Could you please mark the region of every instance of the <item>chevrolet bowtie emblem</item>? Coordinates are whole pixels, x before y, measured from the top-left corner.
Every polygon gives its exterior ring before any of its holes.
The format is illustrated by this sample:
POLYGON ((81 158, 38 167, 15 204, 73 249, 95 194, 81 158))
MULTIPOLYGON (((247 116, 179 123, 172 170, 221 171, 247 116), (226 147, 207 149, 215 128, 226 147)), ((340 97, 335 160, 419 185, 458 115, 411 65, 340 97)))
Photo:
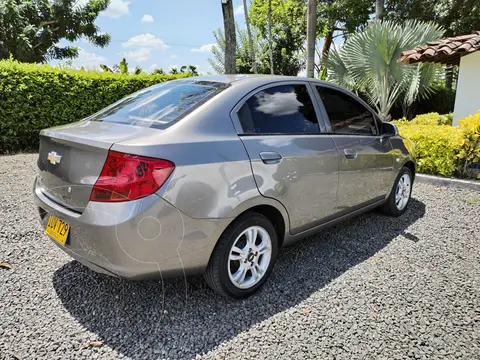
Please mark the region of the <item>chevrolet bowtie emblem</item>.
POLYGON ((54 151, 50 152, 49 151, 47 159, 50 163, 54 165, 58 163, 60 163, 62 156, 59 155, 54 151))

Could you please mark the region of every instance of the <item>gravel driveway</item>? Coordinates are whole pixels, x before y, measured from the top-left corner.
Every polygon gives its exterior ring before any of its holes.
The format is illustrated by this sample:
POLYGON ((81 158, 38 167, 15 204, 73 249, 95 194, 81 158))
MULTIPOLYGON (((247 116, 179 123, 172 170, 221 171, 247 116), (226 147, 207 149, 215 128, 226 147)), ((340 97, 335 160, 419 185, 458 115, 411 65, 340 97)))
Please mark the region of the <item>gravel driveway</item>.
POLYGON ((247 300, 235 301, 221 298, 207 288, 202 278, 175 279, 162 282, 128 282, 96 274, 72 260, 51 244, 40 228, 31 195, 36 155, 0 156, 0 262, 8 261, 13 268, 0 270, 0 358, 11 359, 15 353, 23 359, 155 359, 159 358, 268 359, 445 358, 480 359, 480 193, 453 190, 416 184, 410 208, 402 217, 394 219, 372 212, 282 250, 273 275, 262 291, 247 300), (102 347, 85 346, 92 340, 104 342, 102 347))

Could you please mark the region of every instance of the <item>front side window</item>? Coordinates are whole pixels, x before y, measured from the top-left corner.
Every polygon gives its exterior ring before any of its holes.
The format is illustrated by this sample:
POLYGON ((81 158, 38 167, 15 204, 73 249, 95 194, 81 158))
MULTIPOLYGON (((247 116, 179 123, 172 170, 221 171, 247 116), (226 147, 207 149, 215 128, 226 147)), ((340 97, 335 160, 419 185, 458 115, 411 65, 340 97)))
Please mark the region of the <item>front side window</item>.
POLYGON ((312 101, 307 88, 305 85, 280 85, 263 90, 250 97, 238 111, 238 116, 245 134, 294 134, 319 133, 319 129, 318 122, 312 101))
POLYGON ((202 104, 216 95, 228 86, 227 84, 215 82, 188 80, 186 79, 167 82, 152 86, 125 97, 114 104, 89 117, 88 120, 99 121, 164 129, 198 107, 202 104))
POLYGON ((338 134, 363 135, 377 135, 378 133, 374 117, 372 113, 360 103, 352 97, 340 91, 322 86, 316 86, 317 90, 323 103, 328 116, 333 133, 338 134))

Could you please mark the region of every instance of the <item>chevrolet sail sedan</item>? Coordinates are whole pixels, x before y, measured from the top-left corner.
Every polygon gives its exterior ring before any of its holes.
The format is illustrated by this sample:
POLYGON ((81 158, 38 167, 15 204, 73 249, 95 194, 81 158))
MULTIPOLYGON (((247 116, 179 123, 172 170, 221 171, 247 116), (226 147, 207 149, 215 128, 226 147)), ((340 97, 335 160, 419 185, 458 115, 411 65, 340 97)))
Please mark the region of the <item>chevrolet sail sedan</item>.
POLYGON ((248 296, 260 288, 272 272, 279 248, 348 218, 378 207, 391 216, 400 216, 408 206, 415 174, 415 164, 408 150, 409 144, 399 136, 394 125, 382 122, 371 108, 352 93, 326 82, 293 77, 232 75, 188 78, 159 84, 133 94, 79 122, 41 130, 37 177, 33 188, 41 222, 53 243, 84 265, 98 272, 130 279, 150 279, 203 273, 208 284, 219 294, 237 298, 248 296))

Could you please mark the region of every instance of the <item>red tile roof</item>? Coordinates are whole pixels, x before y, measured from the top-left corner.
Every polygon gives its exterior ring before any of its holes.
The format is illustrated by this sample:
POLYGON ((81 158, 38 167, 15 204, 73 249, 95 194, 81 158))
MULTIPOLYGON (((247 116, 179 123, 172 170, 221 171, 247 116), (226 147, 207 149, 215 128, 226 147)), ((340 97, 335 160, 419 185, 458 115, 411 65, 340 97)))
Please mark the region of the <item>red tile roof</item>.
POLYGON ((429 62, 435 62, 445 64, 458 65, 461 57, 470 53, 480 50, 480 31, 477 31, 472 34, 448 38, 436 41, 429 42, 424 45, 419 46, 413 49, 402 52, 401 57, 397 62, 405 61, 406 63, 429 62))

